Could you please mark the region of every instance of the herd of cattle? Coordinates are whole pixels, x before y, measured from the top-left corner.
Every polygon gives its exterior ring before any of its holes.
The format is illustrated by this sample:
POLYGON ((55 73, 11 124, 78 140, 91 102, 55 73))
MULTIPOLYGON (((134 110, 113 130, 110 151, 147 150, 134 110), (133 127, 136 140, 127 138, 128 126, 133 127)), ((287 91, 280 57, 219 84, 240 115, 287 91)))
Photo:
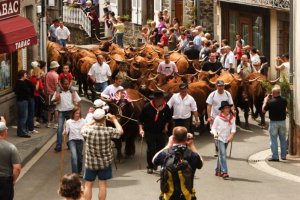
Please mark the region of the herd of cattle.
MULTIPOLYGON (((148 100, 149 95, 155 90, 161 90, 167 93, 170 98, 172 94, 178 92, 180 83, 185 82, 189 82, 188 92, 196 101, 200 118, 201 126, 203 126, 206 113, 206 100, 209 94, 215 90, 215 82, 222 79, 225 83, 225 89, 231 93, 235 106, 244 111, 245 123, 245 128, 249 129, 248 118, 250 109, 253 117, 257 118, 259 114, 261 120, 260 125, 265 127, 265 117, 261 110, 266 91, 260 82, 267 81, 267 77, 259 73, 252 73, 246 80, 242 80, 238 74, 231 74, 227 71, 222 72, 219 76, 216 72, 201 71, 201 66, 202 60, 190 60, 184 55, 175 51, 169 52, 170 56, 170 60, 176 63, 179 72, 171 80, 165 80, 165 77, 156 73, 159 63, 163 61, 164 50, 157 46, 147 44, 141 47, 128 47, 123 49, 110 41, 101 41, 98 48, 87 49, 79 48, 74 45, 62 50, 57 43, 48 42, 47 46, 48 52, 48 61, 57 60, 61 65, 69 64, 71 70, 76 79, 79 86, 79 93, 82 94, 82 86, 85 95, 88 95, 88 88, 92 89, 87 75, 91 65, 97 62, 96 56, 100 54, 104 56, 111 69, 112 73, 117 70, 120 62, 125 62, 128 69, 126 79, 130 86, 126 91, 128 96, 131 101, 126 103, 121 101, 115 102, 109 102, 111 108, 115 107, 115 114, 119 115, 121 122, 126 133, 126 128, 132 134, 125 134, 125 140, 131 147, 133 139, 138 132, 138 127, 136 121, 143 106, 148 100)), ((125 148, 126 155, 134 155, 134 149, 130 148, 125 148)), ((237 112, 237 124, 240 122, 237 112)), ((274 84, 277 80, 268 82, 274 84)))

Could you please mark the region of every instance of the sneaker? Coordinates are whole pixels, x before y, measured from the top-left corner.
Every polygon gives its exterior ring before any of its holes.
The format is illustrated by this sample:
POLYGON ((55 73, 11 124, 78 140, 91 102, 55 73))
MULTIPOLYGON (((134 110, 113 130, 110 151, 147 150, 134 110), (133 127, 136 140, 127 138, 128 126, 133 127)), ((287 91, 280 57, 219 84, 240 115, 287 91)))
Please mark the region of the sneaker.
POLYGON ((216 171, 215 174, 215 176, 222 177, 222 175, 220 171, 216 171))
POLYGON ((58 123, 54 124, 53 129, 57 129, 58 128, 58 124, 56 124, 58 123))
POLYGON ((223 172, 222 177, 224 180, 228 180, 229 178, 229 177, 228 173, 224 173, 223 172))
POLYGON ((50 123, 47 123, 46 128, 50 128, 50 123))
POLYGON ((269 158, 268 161, 271 162, 279 162, 279 159, 277 159, 269 158))
POLYGON ((40 123, 36 121, 35 123, 34 121, 34 126, 35 128, 39 128, 40 127, 40 123))
POLYGON ((28 132, 29 134, 33 134, 36 133, 34 134, 40 133, 38 131, 34 129, 34 130, 28 132))
POLYGON ((153 169, 149 168, 147 170, 148 175, 149 174, 153 174, 153 169))

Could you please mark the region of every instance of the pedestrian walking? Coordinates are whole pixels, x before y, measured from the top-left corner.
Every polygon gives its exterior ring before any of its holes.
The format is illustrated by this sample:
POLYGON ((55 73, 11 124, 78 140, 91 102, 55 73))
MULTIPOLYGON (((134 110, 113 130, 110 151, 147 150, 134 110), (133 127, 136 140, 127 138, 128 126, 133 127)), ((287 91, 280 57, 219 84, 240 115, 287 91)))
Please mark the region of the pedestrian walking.
POLYGON ((192 96, 188 94, 188 84, 184 83, 183 83, 179 85, 179 93, 173 94, 173 95, 170 99, 167 104, 168 104, 169 108, 173 108, 173 116, 174 126, 182 126, 186 128, 189 132, 191 130, 192 120, 192 116, 191 114, 192 112, 195 120, 195 127, 199 127, 199 119, 197 110, 197 106, 196 102, 192 96))
POLYGON ((102 55, 98 55, 97 58, 97 63, 94 63, 91 67, 88 73, 89 80, 93 83, 97 92, 102 92, 108 85, 108 79, 112 74, 110 68, 108 64, 104 62, 104 58, 102 55))
POLYGON ((262 110, 264 113, 268 111, 269 111, 269 116, 270 120, 269 129, 268 129, 270 136, 270 145, 272 153, 272 157, 267 160, 269 161, 279 161, 278 146, 277 138, 278 139, 279 137, 280 145, 280 150, 281 158, 282 160, 286 160, 287 151, 286 130, 286 120, 287 100, 281 96, 281 89, 279 85, 275 85, 272 90, 272 95, 269 95, 265 97, 263 105, 262 110))
POLYGON ((50 99, 56 103, 56 108, 58 111, 58 122, 57 137, 56 146, 54 150, 57 152, 60 152, 62 148, 63 127, 66 120, 70 119, 72 111, 74 108, 76 104, 77 106, 80 100, 81 100, 79 96, 76 91, 72 93, 69 89, 69 83, 68 79, 65 78, 61 80, 62 90, 59 94, 59 92, 55 92, 52 99, 50 99))
POLYGON ((70 33, 69 29, 65 26, 64 25, 63 21, 60 21, 59 23, 59 27, 57 27, 55 32, 56 38, 61 47, 66 47, 67 42, 70 42, 70 33))
POLYGON ((179 126, 174 128, 172 134, 169 138, 168 144, 160 151, 154 156, 153 161, 154 165, 161 165, 161 174, 160 178, 161 184, 161 194, 159 198, 161 200, 196 200, 195 190, 193 185, 195 173, 196 169, 201 169, 203 165, 203 160, 196 148, 194 144, 193 135, 187 131, 185 127, 179 126))
POLYGON ((165 99, 165 94, 160 91, 156 91, 151 95, 152 99, 149 103, 145 104, 144 108, 142 110, 139 120, 139 132, 141 137, 145 137, 147 145, 147 173, 152 174, 154 169, 155 171, 157 167, 153 165, 152 160, 154 155, 165 146, 166 141, 166 137, 168 133, 168 127, 170 122, 172 118, 171 111, 166 103, 165 99))
POLYGON ((98 176, 99 184, 99 191, 98 195, 100 200, 106 200, 106 194, 107 180, 112 179, 112 163, 113 159, 112 146, 111 139, 115 138, 119 138, 123 134, 123 130, 117 119, 114 115, 109 114, 105 115, 105 111, 102 109, 96 109, 93 114, 94 122, 82 128, 81 132, 85 140, 85 166, 84 177, 85 183, 84 196, 86 200, 92 200, 92 189, 94 181, 98 176), (116 128, 108 127, 104 125, 106 117, 110 121, 114 124, 116 128))
POLYGON ((58 194, 66 200, 83 200, 83 192, 82 188, 81 181, 78 175, 74 173, 70 174, 67 174, 63 176, 60 182, 59 191, 58 189, 58 194))
POLYGON ((18 151, 16 147, 11 143, 7 141, 6 141, 8 134, 8 129, 6 125, 6 122, 3 116, 1 116, 0 121, 0 161, 1 165, 0 170, 0 194, 1 200, 13 200, 14 196, 14 186, 19 175, 21 171, 21 159, 18 151))
POLYGON ((64 135, 68 135, 68 145, 70 149, 71 155, 71 159, 72 173, 76 173, 80 176, 82 176, 82 167, 83 153, 82 155, 83 147, 83 143, 84 139, 82 135, 81 134, 81 129, 86 123, 85 119, 81 118, 81 111, 79 107, 75 107, 72 111, 70 119, 66 121, 66 127, 65 125, 64 135))
POLYGON ((49 27, 48 32, 48 39, 53 42, 57 42, 57 38, 55 33, 57 28, 59 27, 59 21, 60 20, 57 19, 53 20, 52 25, 49 27))
POLYGON ((219 106, 220 113, 217 115, 211 128, 211 133, 213 134, 215 141, 217 144, 219 152, 218 155, 217 166, 215 170, 215 175, 227 179, 229 178, 227 163, 226 156, 226 150, 229 142, 232 142, 234 135, 236 132, 236 127, 234 114, 231 112, 231 108, 234 104, 231 104, 227 101, 223 101, 222 100, 220 108, 219 106))

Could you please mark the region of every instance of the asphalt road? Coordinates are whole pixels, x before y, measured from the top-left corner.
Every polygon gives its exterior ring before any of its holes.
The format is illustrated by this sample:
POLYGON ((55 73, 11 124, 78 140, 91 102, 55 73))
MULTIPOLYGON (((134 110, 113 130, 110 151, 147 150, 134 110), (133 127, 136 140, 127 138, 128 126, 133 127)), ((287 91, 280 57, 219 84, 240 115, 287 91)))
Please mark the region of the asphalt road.
MULTIPOLYGON (((216 158, 213 157, 214 150, 212 137, 207 133, 202 133, 196 137, 196 146, 203 157, 205 162, 203 168, 197 171, 194 183, 198 199, 213 200, 229 199, 234 200, 254 200, 268 200, 299 199, 300 194, 299 183, 293 182, 270 175, 260 171, 250 166, 247 161, 250 155, 269 148, 269 138, 266 130, 263 130, 256 126, 257 122, 251 121, 252 125, 250 125, 251 131, 247 131, 239 129, 233 143, 232 156, 228 161, 229 174, 232 180, 225 180, 214 176, 214 170, 216 163, 216 158)), ((125 160, 117 165, 118 169, 113 169, 113 179, 109 180, 108 185, 107 200, 116 200, 120 199, 125 200, 153 200, 158 199, 159 192, 158 173, 150 175, 146 173, 145 144, 143 146, 142 156, 140 153, 140 140, 136 139, 137 153, 134 158, 125 160), (142 161, 142 169, 139 169, 139 162, 142 161)), ((15 199, 18 200, 48 200, 61 199, 57 193, 60 175, 61 159, 61 154, 55 153, 52 146, 29 170, 17 183, 15 189, 15 199)), ((64 172, 67 173, 71 171, 70 154, 66 149, 64 164, 64 172)), ((95 182, 93 190, 93 199, 97 199, 97 185, 95 182)))

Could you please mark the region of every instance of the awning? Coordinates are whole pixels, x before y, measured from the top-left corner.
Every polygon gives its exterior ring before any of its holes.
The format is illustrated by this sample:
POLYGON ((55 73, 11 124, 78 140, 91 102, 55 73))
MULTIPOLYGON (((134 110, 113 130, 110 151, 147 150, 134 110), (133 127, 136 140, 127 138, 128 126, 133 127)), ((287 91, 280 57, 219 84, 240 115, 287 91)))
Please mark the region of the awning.
POLYGON ((37 44, 37 35, 33 24, 26 18, 18 16, 4 20, 0 20, 0 53, 7 53, 15 51, 18 49, 37 44))

